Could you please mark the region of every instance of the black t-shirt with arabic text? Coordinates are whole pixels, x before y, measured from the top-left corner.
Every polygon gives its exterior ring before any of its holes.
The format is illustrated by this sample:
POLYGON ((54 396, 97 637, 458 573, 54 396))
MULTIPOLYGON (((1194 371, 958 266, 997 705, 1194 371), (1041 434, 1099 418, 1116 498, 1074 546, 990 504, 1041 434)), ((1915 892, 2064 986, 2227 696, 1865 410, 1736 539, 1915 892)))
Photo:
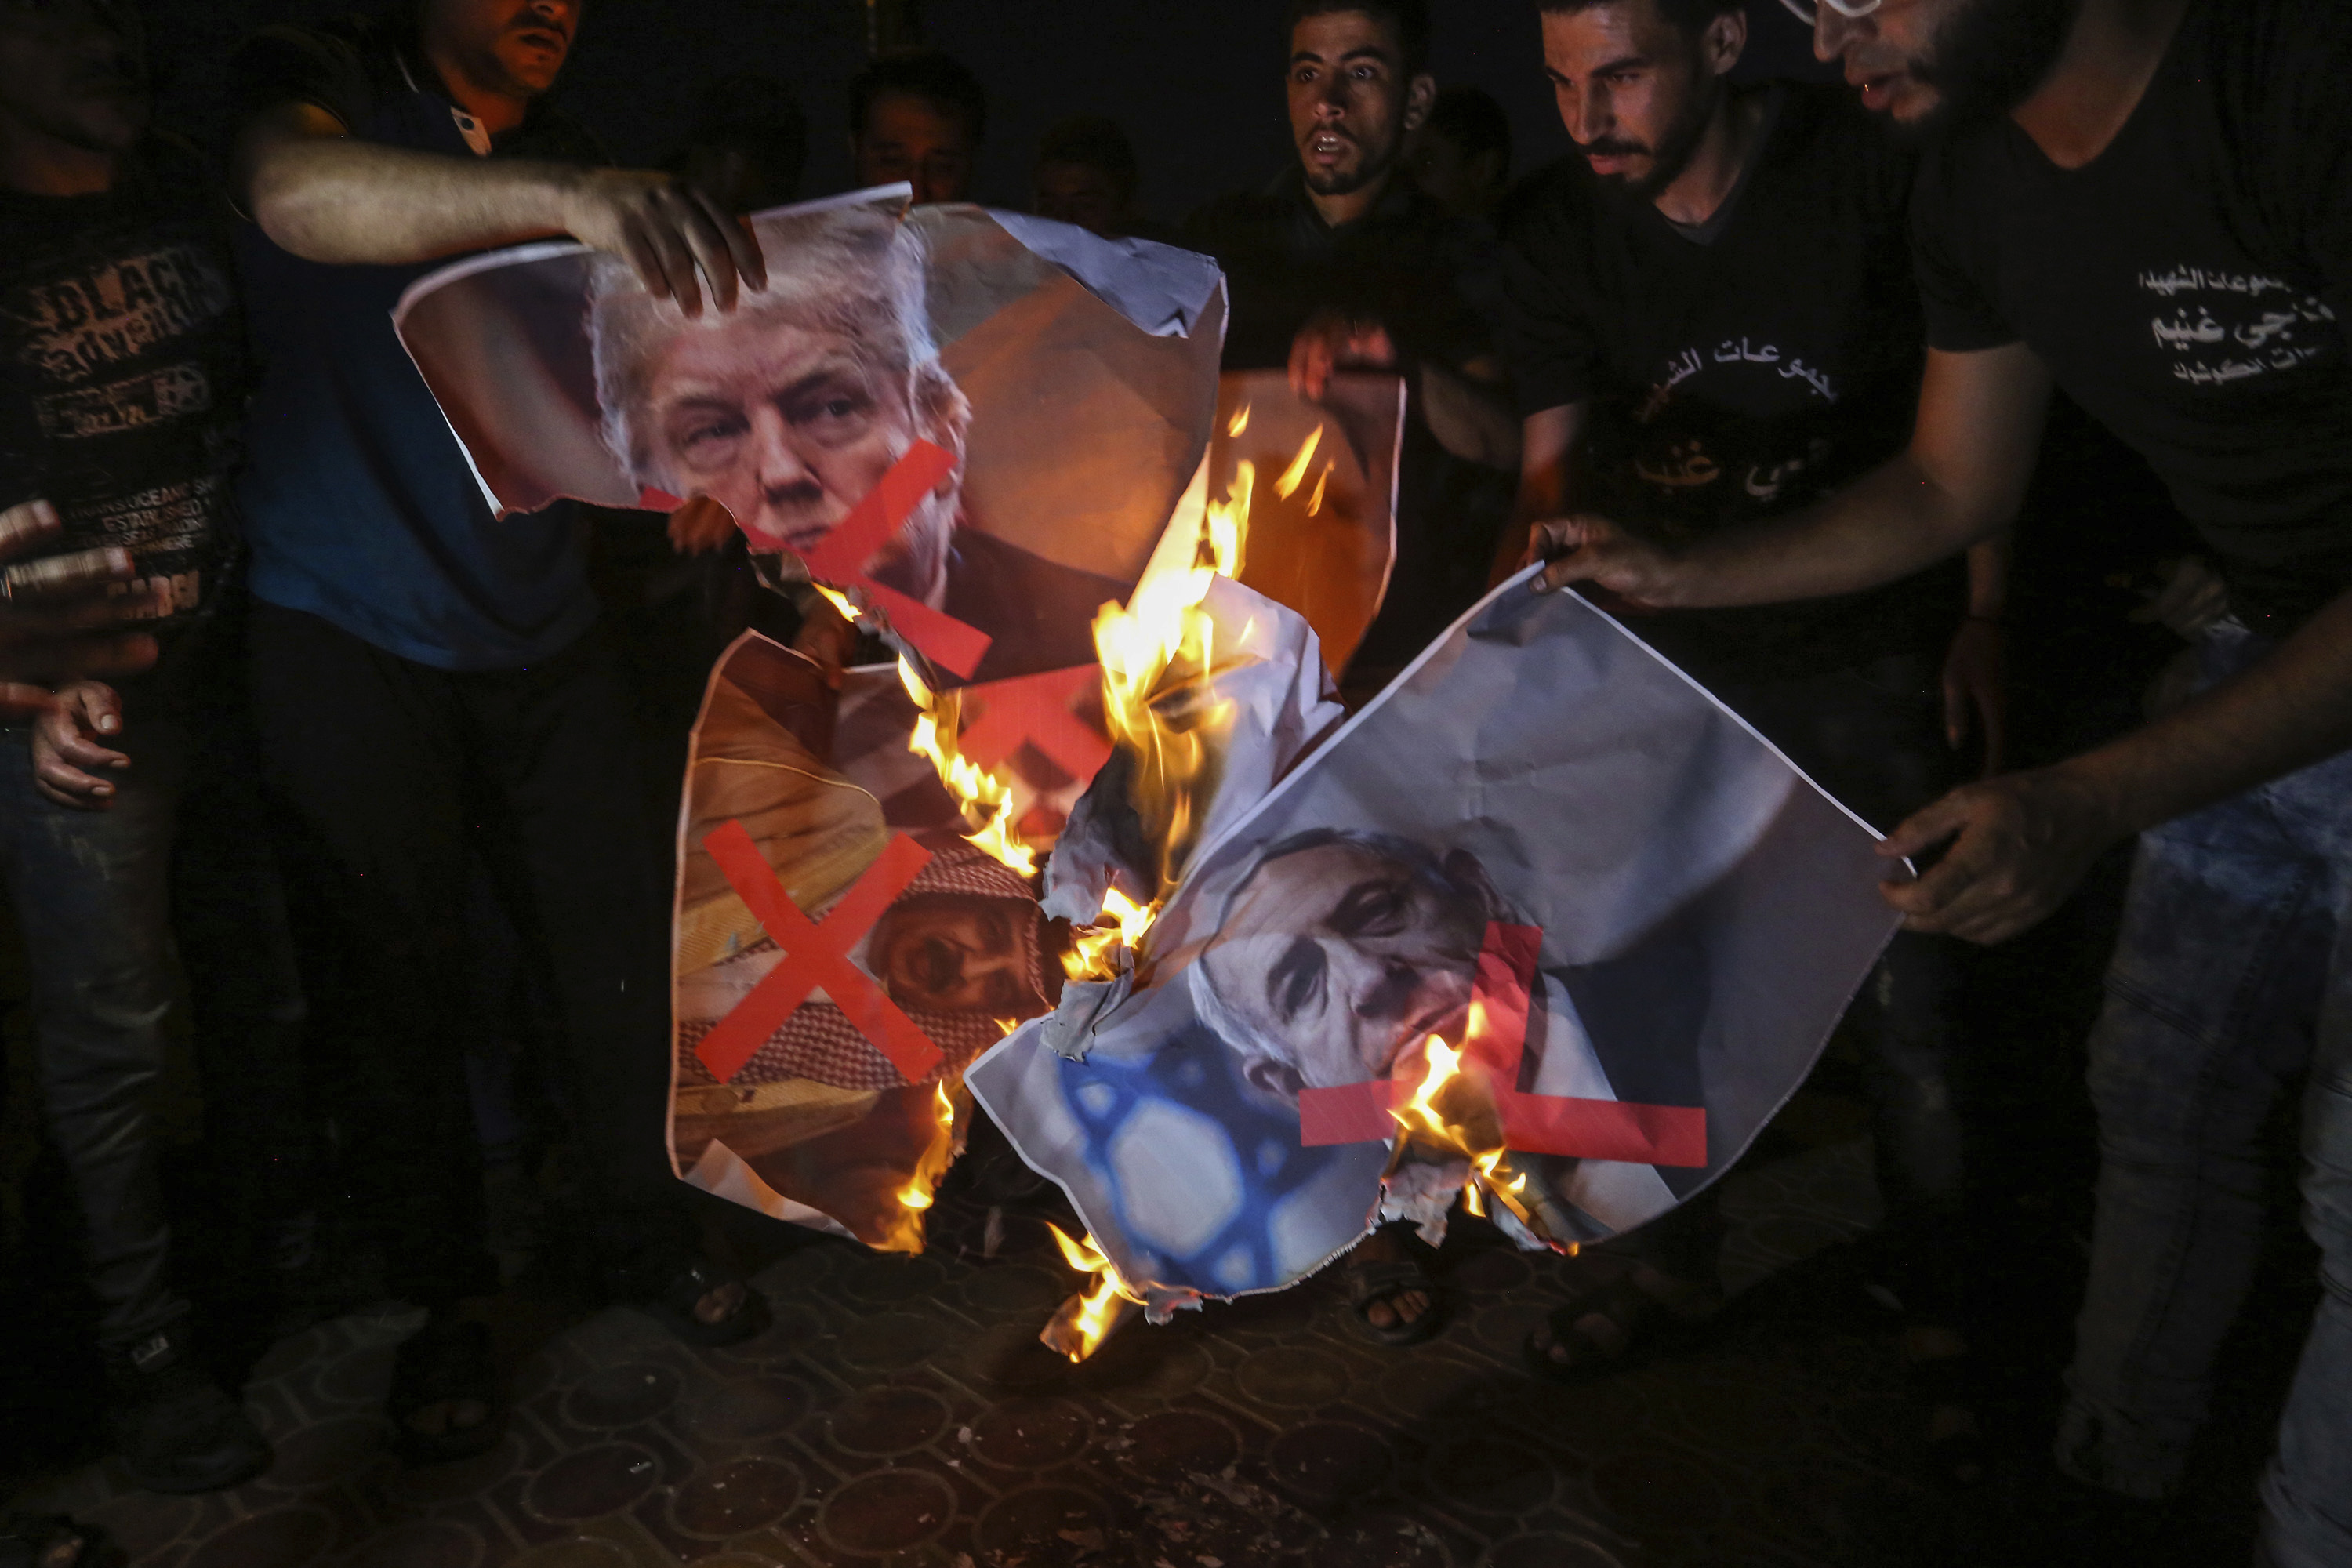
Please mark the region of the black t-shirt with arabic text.
POLYGON ((232 276, 227 209, 205 163, 180 145, 153 138, 127 162, 110 192, 68 198, 0 191, 0 507, 46 496, 60 511, 64 532, 43 554, 120 544, 131 552, 140 580, 158 591, 164 605, 158 629, 172 634, 211 608, 236 543, 231 476, 247 387, 244 343, 232 276))
MULTIPOLYGON (((1803 507, 1902 450, 1916 410, 1924 336, 1905 227, 1914 157, 1840 86, 1768 85, 1760 147, 1726 205, 1696 237, 1668 221, 1651 202, 1597 180, 1580 157, 1565 159, 1516 199, 1505 223, 1506 345, 1524 412, 1589 403, 1588 434, 1577 461, 1576 504, 1671 544, 1803 507)), ((1950 563, 1869 593, 1782 605, 1644 615, 1630 624, 1705 684, 1804 678, 1865 665, 1893 654, 1938 655, 1965 607, 1961 569, 1950 563)))
POLYGON ((2224 567, 2236 611, 2255 629, 2283 635, 2352 584, 2352 8, 2340 0, 2197 0, 2134 113, 2100 155, 2077 171, 2059 168, 2006 119, 1952 139, 1922 164, 1914 226, 1932 345, 1960 353, 2024 341, 2084 410, 2146 458, 2224 567))

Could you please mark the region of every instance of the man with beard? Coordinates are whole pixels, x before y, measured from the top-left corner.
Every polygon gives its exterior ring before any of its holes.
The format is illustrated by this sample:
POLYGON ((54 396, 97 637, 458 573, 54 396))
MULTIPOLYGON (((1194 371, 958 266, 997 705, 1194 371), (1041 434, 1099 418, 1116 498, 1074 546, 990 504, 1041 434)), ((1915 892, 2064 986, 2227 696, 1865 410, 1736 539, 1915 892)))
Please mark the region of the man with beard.
POLYGON ((1474 234, 1413 185, 1403 164, 1407 141, 1425 121, 1437 89, 1427 70, 1430 28, 1425 0, 1296 0, 1290 10, 1287 100, 1297 161, 1265 187, 1213 201, 1189 222, 1185 243, 1215 256, 1227 276, 1232 312, 1223 363, 1227 371, 1286 368, 1305 396, 1318 398, 1333 371, 1359 370, 1403 375, 1409 395, 1396 508, 1397 553, 1387 600, 1356 656, 1349 685, 1367 689, 1411 658, 1477 596, 1505 505, 1503 473, 1516 458, 1517 440, 1487 327, 1465 299, 1464 275, 1487 264, 1474 234))
MULTIPOLYGON (((1916 394, 1922 333, 1904 225, 1913 159, 1836 88, 1773 83, 1735 91, 1726 80, 1746 47, 1746 13, 1737 0, 1544 0, 1544 55, 1563 121, 1580 151, 1517 204, 1506 226, 1507 329, 1515 387, 1525 413, 1520 515, 1550 518, 1576 504, 1623 518, 1645 538, 1670 548, 1810 503, 1900 450, 1916 394)), ((1986 545, 1967 573, 1938 565, 1864 593, 1782 605, 1672 612, 1633 619, 1638 634, 1752 722, 1850 809, 1890 826, 1955 781, 1955 746, 1982 709, 1987 770, 1998 767, 2000 557, 1986 545)), ((1880 1168, 1914 1340, 1949 1350, 1953 1285, 1937 1279, 1958 1194, 1959 1128, 1952 1097, 1959 971, 1949 938, 1901 935, 1851 1015, 1873 1058, 1880 1168)), ((1534 1365, 1562 1376, 1622 1358, 1672 1289, 1710 1278, 1713 1229, 1696 1210, 1640 1242, 1646 1264, 1559 1311, 1530 1344, 1534 1365)), ((1938 1436, 1959 1443, 1969 1426, 1957 1404, 1940 1413, 1938 1436)))
POLYGON ((2177 1479, 2210 1399, 2214 1354, 2249 1287, 2262 1231, 2263 1131, 2278 1095, 2304 1077, 2305 1224, 2321 1251, 2322 1294, 2263 1485, 2265 1552, 2296 1568, 2352 1557, 2352 930, 2341 918, 2352 886, 2352 363, 2344 333, 2352 317, 2352 32, 2326 0, 1920 0, 1880 6, 1847 0, 1817 16, 1817 44, 1878 107, 1916 124, 1938 110, 1958 123, 1923 169, 1914 226, 1932 346, 1910 447, 1894 461, 1800 515, 1669 552, 1591 516, 1544 523, 1553 583, 1586 579, 1653 605, 1753 604, 1853 590, 1913 570, 2006 525, 2023 489, 2053 380, 2155 467, 2225 570, 2235 614, 2205 633, 2201 692, 2140 731, 2056 764, 1959 788, 1901 825, 1884 847, 1891 858, 1948 846, 1933 869, 1887 894, 1913 928, 1997 942, 2049 914, 2109 846, 2140 835, 2129 902, 2090 1056, 2104 1158, 2094 1255, 2057 1455, 2070 1473, 2127 1495, 2158 1496, 2177 1479))
POLYGON ((578 1131, 607 1278, 691 1343, 732 1343, 764 1326, 763 1301, 698 1254, 665 1155, 666 876, 641 813, 636 741, 616 659, 599 636, 571 509, 497 519, 390 320, 404 288, 454 255, 559 233, 621 256, 690 315, 765 278, 751 236, 707 197, 660 174, 604 169, 593 138, 546 102, 581 21, 581 0, 415 0, 374 21, 264 29, 232 61, 235 195, 255 222, 239 234, 249 317, 263 362, 238 498, 253 547, 250 679, 268 784, 286 801, 313 879, 311 931, 332 952, 341 994, 320 997, 350 1037, 341 1132, 357 1209, 383 1253, 390 1289, 429 1310, 426 1324, 400 1349, 388 1399, 399 1447, 413 1463, 462 1458, 498 1442, 503 1413, 487 1326, 465 1304, 497 1289, 464 1058, 486 1026, 473 986, 467 895, 478 856, 555 1004, 551 1079, 578 1131))

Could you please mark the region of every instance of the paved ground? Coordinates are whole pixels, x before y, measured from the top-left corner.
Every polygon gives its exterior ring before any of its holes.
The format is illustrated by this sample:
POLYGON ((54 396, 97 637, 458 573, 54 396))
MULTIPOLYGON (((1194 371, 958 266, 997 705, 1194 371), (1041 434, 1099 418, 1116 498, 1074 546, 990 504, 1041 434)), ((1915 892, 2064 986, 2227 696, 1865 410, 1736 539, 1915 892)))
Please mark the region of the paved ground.
MULTIPOLYGON (((631 1310, 585 1311, 530 1267, 502 1300, 499 1325, 517 1405, 504 1445, 476 1462, 408 1473, 382 1451, 379 1407, 394 1346, 414 1320, 362 1311, 317 1324, 267 1349, 247 1392, 278 1455, 268 1476, 226 1496, 176 1500, 131 1492, 98 1453, 86 1361, 54 1163, 3 1169, 16 1249, 0 1275, 0 1497, 104 1521, 145 1568, 607 1568, 827 1564, 869 1568, 1781 1568, 2125 1562, 2200 1568, 2246 1561, 2252 1482, 2311 1298, 2309 1258, 2294 1238, 2282 1152, 2279 1234, 2186 1496, 2168 1510, 2102 1509, 2054 1484, 2042 1457, 2079 1276, 2089 1146, 2071 1049, 2080 1020, 2029 1016, 2052 995, 2032 963, 1987 987, 2026 1009, 1979 1020, 1987 1039, 2007 1041, 1988 1197, 2001 1250, 1985 1275, 1995 1474, 1968 1491, 1930 1485, 1920 1459, 1926 1412, 1906 1389, 1894 1317, 1870 1300, 1853 1245, 1877 1213, 1854 1066, 1832 1061, 1727 1186, 1723 1282, 1740 1294, 1723 1321, 1638 1369, 1569 1390, 1529 1381, 1517 1361, 1522 1335, 1564 1291, 1562 1263, 1464 1233, 1442 1258, 1450 1323, 1433 1343, 1398 1352, 1360 1341, 1329 1283, 1120 1331, 1096 1359, 1076 1369, 1034 1343, 1037 1328, 1075 1283, 1034 1220, 1014 1219, 994 1257, 980 1257, 986 1213, 952 1188, 935 1211, 934 1250, 917 1259, 879 1257, 743 1215, 729 1230, 776 1307, 775 1328, 752 1345, 710 1355, 688 1351, 631 1310), (26 1261, 38 1259, 53 1288, 26 1289, 26 1261)), ((530 1216, 510 1176, 501 1206, 527 1250, 530 1216)))

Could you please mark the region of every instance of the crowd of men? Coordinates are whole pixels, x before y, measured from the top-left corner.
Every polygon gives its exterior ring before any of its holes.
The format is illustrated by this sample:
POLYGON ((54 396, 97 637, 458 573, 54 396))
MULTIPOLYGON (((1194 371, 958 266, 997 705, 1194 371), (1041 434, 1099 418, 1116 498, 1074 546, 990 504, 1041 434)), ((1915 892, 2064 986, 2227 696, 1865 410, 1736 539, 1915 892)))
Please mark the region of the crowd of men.
MULTIPOLYGON (((1979 1469, 1963 1250, 1971 1148, 1965 955, 2043 921, 2116 846, 2138 847, 2089 1067, 2102 1153, 2091 1264, 2054 1458, 2077 1483, 2142 1500, 2174 1489, 2211 1403, 2217 1352, 2250 1287, 2264 1208, 2263 1130, 2283 1095, 2302 1093, 2303 1207, 2324 1286, 2261 1491, 2263 1560, 2287 1568, 2352 1563, 2352 25, 2326 0, 1789 0, 1846 85, 1748 80, 1741 0, 1537 0, 1526 68, 1547 73, 1575 153, 1512 184, 1509 123, 1486 95, 1434 80, 1424 0, 1292 0, 1281 54, 1294 156, 1172 228, 1141 215, 1136 154, 1111 120, 1063 121, 1036 148, 1033 205, 1044 216, 1211 253, 1228 276, 1227 369, 1284 369, 1310 397, 1339 371, 1405 379, 1394 588, 1341 684, 1366 695, 1502 578, 1544 561, 1538 588, 1580 584, 1887 836, 1888 898, 1906 923, 1848 1020, 1869 1069, 1890 1259, 1940 1455, 1957 1478, 1979 1469), (2186 523, 2149 509, 2141 610, 2195 646, 2148 720, 2018 752, 2007 741, 2003 656, 2024 605, 2053 605, 2036 540, 2076 521, 2035 498, 2068 465, 2094 489, 2152 470, 2186 523)), ((583 1245, 609 1290, 701 1347, 761 1332, 766 1302, 699 1245, 666 1155, 667 944, 678 747, 709 655, 746 623, 838 658, 846 630, 821 606, 746 593, 740 544, 674 567, 657 519, 562 507, 498 521, 391 324, 403 289, 452 257, 554 234, 607 251, 688 313, 730 310, 766 273, 740 215, 799 195, 808 125, 772 79, 729 78, 663 171, 621 169, 548 95, 584 21, 581 0, 416 0, 338 26, 263 29, 230 68, 231 144, 204 153, 157 122, 134 0, 0 0, 0 853, 33 983, 35 1079, 78 1197, 121 1462, 144 1487, 198 1493, 258 1472, 269 1449, 195 1344, 145 1111, 184 974, 212 1148, 243 1244, 215 1266, 264 1281, 324 1191, 341 1193, 392 1295, 425 1309, 386 1395, 396 1447, 415 1465, 475 1455, 499 1440, 505 1407, 481 1303, 500 1288, 485 1213, 479 1064, 506 1019, 483 961, 485 906, 516 961, 540 1117, 569 1152, 583 1245)), ((1634 1237, 1528 1342, 1529 1375, 1568 1382, 1627 1364, 1666 1321, 1710 1313, 1719 1218, 1705 1196, 1634 1237)), ((917 203, 969 200, 988 97, 957 62, 924 52, 878 58, 851 85, 856 183, 909 182, 917 203)), ((1363 1331, 1386 1344, 1443 1331, 1443 1297, 1414 1242, 1382 1230, 1346 1267, 1363 1331)), ((677 524, 679 552, 711 549, 726 531, 677 524)))

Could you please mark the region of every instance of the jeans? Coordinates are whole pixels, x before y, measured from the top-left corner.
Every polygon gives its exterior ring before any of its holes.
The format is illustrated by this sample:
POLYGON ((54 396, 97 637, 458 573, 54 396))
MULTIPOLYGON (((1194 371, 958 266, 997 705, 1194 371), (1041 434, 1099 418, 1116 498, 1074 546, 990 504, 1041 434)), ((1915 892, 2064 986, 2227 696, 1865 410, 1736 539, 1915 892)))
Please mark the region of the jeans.
MULTIPOLYGON (((2343 915, 2352 893, 2352 753, 2347 752, 2142 835, 2103 1013, 2089 1046, 2102 1158, 2091 1268, 2056 1448, 2059 1466, 2079 1479, 2141 1499, 2159 1497, 2181 1474, 2190 1439, 2209 1412, 2215 1353, 2251 1285, 2263 1226, 2263 1128, 2282 1093, 2304 1080, 2305 1226, 2321 1250, 2322 1296, 2263 1487, 2265 1549, 2282 1568, 2352 1563, 2352 952, 2343 915)), ((2231 621, 2206 634, 2200 680, 2210 687, 2257 660, 2271 645, 2231 621)))
MULTIPOLYGON (((207 689, 218 665, 194 652, 194 691, 152 706, 133 705, 111 746, 132 758, 107 809, 86 812, 52 804, 33 788, 29 738, 22 730, 0 735, 0 858, 30 965, 38 1079, 52 1137, 71 1173, 83 1216, 102 1347, 122 1349, 169 1325, 188 1310, 170 1281, 170 1237, 145 1100, 163 1065, 163 1024, 172 1004, 174 901, 194 1014, 207 1143, 224 1154, 234 1186, 258 1188, 299 1118, 295 1081, 303 1006, 275 868, 255 833, 250 757, 240 749, 234 689, 207 689)), ((247 1210, 233 1216, 248 1228, 258 1217, 247 1210)))
POLYGON ((383 1254, 389 1288, 414 1301, 436 1306, 498 1289, 499 1270, 489 1254, 481 1153, 466 1072, 468 1057, 488 1057, 499 1026, 481 1005, 481 942, 467 917, 469 885, 482 866, 557 1016, 543 1067, 585 1162, 595 1223, 609 1262, 680 1244, 682 1188, 674 1181, 667 1156, 669 877, 643 809, 640 748, 616 659, 596 635, 530 668, 454 673, 401 659, 310 614, 261 604, 252 616, 249 676, 266 767, 304 872, 299 889, 320 1007, 331 1010, 341 1054, 325 1076, 338 1112, 344 1169, 362 1228, 383 1254))

